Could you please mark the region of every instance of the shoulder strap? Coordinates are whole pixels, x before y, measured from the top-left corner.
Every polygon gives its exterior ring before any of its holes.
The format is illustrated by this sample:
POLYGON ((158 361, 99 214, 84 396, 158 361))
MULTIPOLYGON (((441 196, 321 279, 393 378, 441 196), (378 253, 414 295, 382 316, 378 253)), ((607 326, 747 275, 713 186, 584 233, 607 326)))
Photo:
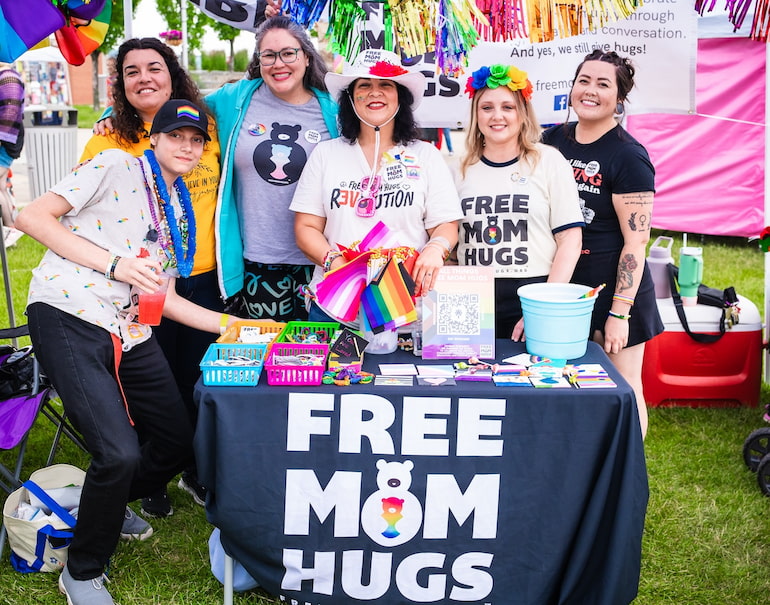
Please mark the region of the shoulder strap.
POLYGON ((718 341, 725 333, 725 311, 722 307, 719 323, 719 334, 713 334, 695 333, 690 330, 679 291, 676 276, 678 272, 678 268, 670 262, 667 267, 668 271, 672 297, 678 317, 686 333, 694 340, 701 343, 712 343, 718 341))
POLYGON ((50 510, 70 527, 74 527, 76 523, 76 519, 68 511, 62 507, 52 498, 47 493, 47 492, 31 480, 27 480, 22 485, 40 499, 50 510))

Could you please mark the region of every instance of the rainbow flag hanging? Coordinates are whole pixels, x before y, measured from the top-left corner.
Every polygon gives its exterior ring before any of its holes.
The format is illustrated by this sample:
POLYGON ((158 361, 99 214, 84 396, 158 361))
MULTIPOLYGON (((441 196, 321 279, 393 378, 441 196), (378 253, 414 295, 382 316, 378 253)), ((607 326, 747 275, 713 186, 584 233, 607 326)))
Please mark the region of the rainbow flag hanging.
POLYGON ((378 333, 388 329, 394 329, 417 320, 417 315, 413 298, 415 285, 402 263, 395 259, 390 259, 378 277, 365 288, 361 296, 361 306, 373 333, 378 333))

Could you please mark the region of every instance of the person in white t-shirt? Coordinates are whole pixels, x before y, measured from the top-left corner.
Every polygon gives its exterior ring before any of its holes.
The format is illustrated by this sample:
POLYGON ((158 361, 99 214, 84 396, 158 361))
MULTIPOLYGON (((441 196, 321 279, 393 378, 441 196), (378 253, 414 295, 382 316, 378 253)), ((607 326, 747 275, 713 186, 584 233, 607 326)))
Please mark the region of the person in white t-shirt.
MULTIPOLYGON (((341 138, 321 142, 311 155, 300 178, 290 209, 295 212, 295 233, 297 245, 316 266, 310 290, 322 280, 324 273, 344 264, 338 246, 350 246, 361 239, 380 221, 397 234, 398 245, 416 248, 420 253, 411 273, 418 296, 432 288, 445 259, 457 241, 457 222, 462 216, 451 174, 439 151, 433 145, 420 140, 413 112, 423 95, 425 79, 421 72, 403 69, 399 56, 386 50, 371 49, 361 52, 352 65, 345 65, 343 74, 328 72, 325 80, 330 93, 337 95, 341 138)), ((317 321, 325 318, 315 302, 310 308, 310 321, 317 321)))
POLYGON ((472 99, 466 151, 455 177, 464 215, 460 225, 457 259, 460 265, 492 266, 495 270, 495 312, 497 337, 521 340, 524 336, 522 312, 517 290, 521 285, 540 282, 569 282, 580 254, 584 222, 577 188, 570 165, 557 149, 538 143, 541 131, 531 103, 532 86, 525 72, 511 65, 493 65, 480 68, 468 79, 466 91, 472 99))

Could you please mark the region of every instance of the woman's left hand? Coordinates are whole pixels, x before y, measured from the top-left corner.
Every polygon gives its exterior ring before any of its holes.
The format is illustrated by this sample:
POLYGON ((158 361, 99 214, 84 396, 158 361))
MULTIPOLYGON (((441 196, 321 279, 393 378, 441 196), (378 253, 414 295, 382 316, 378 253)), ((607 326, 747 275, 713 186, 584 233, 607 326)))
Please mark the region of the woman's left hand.
POLYGON ((442 251, 436 246, 427 246, 420 253, 414 267, 412 276, 416 285, 415 296, 421 296, 433 289, 439 272, 444 265, 444 261, 442 251))
POLYGON ((629 334, 629 325, 627 320, 612 317, 608 317, 605 324, 604 345, 604 349, 607 354, 617 354, 627 345, 629 334))

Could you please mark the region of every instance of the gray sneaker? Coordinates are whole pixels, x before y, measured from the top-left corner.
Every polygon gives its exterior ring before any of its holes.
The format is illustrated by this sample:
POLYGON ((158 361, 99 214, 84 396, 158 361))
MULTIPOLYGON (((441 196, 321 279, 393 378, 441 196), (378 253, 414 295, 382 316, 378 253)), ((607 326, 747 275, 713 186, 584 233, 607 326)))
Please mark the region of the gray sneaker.
POLYGON ((75 580, 69 573, 67 566, 65 566, 59 577, 58 583, 60 592, 66 596, 68 605, 115 605, 112 597, 104 586, 104 582, 108 581, 105 575, 89 580, 75 580))
POLYGON ((128 507, 126 507, 124 520, 121 529, 120 537, 126 540, 144 540, 152 535, 153 529, 148 522, 141 518, 128 507))

